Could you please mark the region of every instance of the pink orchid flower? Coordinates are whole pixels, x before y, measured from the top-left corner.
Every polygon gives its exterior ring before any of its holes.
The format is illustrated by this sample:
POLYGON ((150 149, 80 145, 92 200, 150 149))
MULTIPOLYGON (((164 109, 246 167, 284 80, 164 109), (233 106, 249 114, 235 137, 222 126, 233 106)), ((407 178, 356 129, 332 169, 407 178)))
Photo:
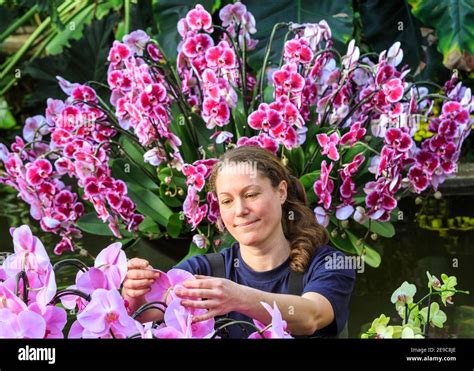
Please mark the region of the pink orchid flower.
POLYGON ((0 338, 9 338, 26 339, 43 338, 45 337, 46 323, 42 316, 32 311, 28 310, 23 311, 16 314, 9 309, 0 309, 0 338))
POLYGON ((270 327, 265 325, 259 321, 254 319, 254 323, 263 333, 256 332, 252 333, 248 338, 251 339, 274 338, 294 338, 287 332, 287 322, 283 320, 281 313, 278 308, 275 301, 273 304, 273 308, 268 304, 262 301, 261 303, 270 315, 272 319, 270 327))
POLYGON ((172 269, 167 272, 160 272, 160 275, 151 286, 151 291, 144 296, 148 302, 155 301, 159 301, 164 302, 168 304, 175 298, 174 291, 175 287, 180 286, 184 281, 189 280, 194 280, 195 278, 192 274, 184 270, 178 269, 172 269))
POLYGON ((103 271, 107 280, 109 290, 110 289, 119 289, 121 284, 125 278, 127 271, 127 259, 125 253, 122 249, 122 244, 118 242, 110 245, 101 251, 98 255, 95 260, 94 266, 103 271))
POLYGON ((328 158, 332 160, 337 161, 339 158, 339 154, 336 147, 339 143, 339 136, 336 131, 329 136, 327 134, 323 133, 324 134, 320 134, 316 135, 318 142, 322 148, 321 154, 327 154, 328 158))
POLYGON ((181 300, 175 297, 169 304, 164 315, 164 321, 167 327, 163 327, 155 331, 155 336, 159 338, 208 338, 212 336, 214 332, 214 319, 213 319, 192 323, 193 316, 202 315, 208 311, 204 309, 195 309, 197 308, 187 309, 181 305, 181 300))
POLYGON ((82 336, 86 338, 94 338, 109 337, 113 332, 113 336, 123 338, 131 335, 135 333, 137 329, 136 321, 128 315, 124 302, 117 290, 96 289, 92 294, 90 302, 84 310, 76 316, 79 323, 84 329, 82 336))

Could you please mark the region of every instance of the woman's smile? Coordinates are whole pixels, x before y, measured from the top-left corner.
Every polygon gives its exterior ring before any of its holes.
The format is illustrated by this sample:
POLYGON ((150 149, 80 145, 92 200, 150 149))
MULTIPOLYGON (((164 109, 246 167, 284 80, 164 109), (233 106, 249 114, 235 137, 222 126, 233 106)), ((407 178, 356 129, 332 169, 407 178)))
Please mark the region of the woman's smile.
POLYGON ((257 219, 257 220, 250 221, 242 223, 236 224, 235 223, 235 227, 244 228, 248 227, 252 225, 253 225, 261 219, 257 219))

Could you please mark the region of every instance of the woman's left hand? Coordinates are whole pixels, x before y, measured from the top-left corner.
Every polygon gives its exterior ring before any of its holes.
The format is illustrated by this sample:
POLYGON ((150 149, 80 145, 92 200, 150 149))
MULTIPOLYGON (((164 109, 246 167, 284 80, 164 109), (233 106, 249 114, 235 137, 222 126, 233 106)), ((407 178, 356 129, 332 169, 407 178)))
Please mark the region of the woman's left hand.
POLYGON ((178 288, 174 291, 178 297, 187 299, 182 299, 181 304, 185 307, 191 308, 208 309, 207 313, 193 317, 193 322, 197 322, 205 320, 237 310, 240 307, 242 300, 245 296, 244 291, 245 287, 227 279, 210 277, 210 276, 195 275, 196 280, 190 280, 183 282, 184 288, 178 288), (190 300, 186 298, 201 299, 208 299, 206 300, 190 300))

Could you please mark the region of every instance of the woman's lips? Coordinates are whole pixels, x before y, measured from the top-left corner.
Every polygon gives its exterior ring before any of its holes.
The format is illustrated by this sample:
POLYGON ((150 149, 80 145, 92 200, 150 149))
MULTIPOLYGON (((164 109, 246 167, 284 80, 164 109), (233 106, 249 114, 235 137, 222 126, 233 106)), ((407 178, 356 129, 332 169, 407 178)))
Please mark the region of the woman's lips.
POLYGON ((250 221, 248 222, 235 225, 235 227, 246 227, 251 225, 259 221, 260 220, 253 220, 255 221, 250 221))

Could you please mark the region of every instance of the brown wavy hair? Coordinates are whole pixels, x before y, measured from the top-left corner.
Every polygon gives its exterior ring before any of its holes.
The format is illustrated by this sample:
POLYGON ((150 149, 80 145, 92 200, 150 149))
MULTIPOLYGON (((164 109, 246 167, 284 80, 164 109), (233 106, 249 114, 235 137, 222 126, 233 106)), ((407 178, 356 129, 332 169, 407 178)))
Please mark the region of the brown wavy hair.
POLYGON ((328 233, 324 227, 317 223, 314 213, 307 205, 307 199, 305 189, 299 179, 290 174, 289 170, 283 165, 277 157, 267 150, 253 146, 241 146, 226 151, 212 169, 209 181, 209 185, 216 198, 216 179, 222 166, 226 163, 244 163, 255 164, 260 175, 266 177, 271 181, 272 187, 277 188, 283 179, 288 183, 287 192, 287 198, 282 207, 282 226, 285 237, 290 241, 290 268, 297 272, 305 272, 317 248, 328 243, 329 238, 328 233))

